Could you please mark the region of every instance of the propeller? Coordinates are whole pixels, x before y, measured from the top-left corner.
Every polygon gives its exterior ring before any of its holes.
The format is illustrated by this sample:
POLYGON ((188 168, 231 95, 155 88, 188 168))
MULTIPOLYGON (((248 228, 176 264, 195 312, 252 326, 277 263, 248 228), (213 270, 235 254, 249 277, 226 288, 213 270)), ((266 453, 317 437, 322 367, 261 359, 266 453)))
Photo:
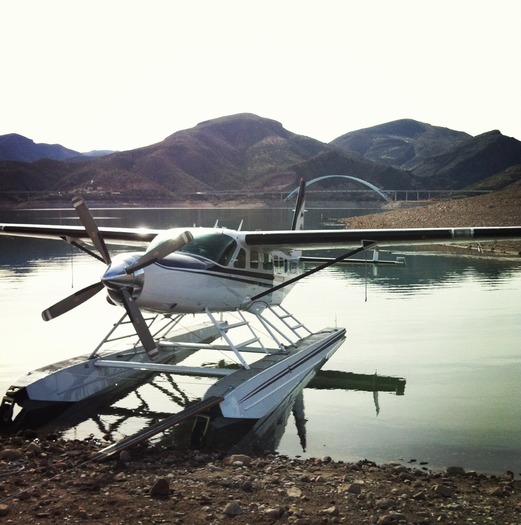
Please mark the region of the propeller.
MULTIPOLYGON (((74 196, 73 202, 74 207, 88 235, 101 257, 88 249, 82 248, 91 255, 101 260, 108 266, 100 282, 95 283, 80 290, 50 307, 42 312, 42 318, 46 321, 53 319, 73 309, 91 298, 105 287, 118 294, 140 340, 147 354, 151 360, 155 360, 159 352, 145 320, 131 293, 138 279, 130 277, 136 272, 160 260, 193 240, 192 234, 188 231, 181 233, 177 238, 167 239, 129 265, 124 265, 113 263, 102 235, 93 216, 81 196, 74 196)), ((75 241, 73 245, 82 246, 75 241)))

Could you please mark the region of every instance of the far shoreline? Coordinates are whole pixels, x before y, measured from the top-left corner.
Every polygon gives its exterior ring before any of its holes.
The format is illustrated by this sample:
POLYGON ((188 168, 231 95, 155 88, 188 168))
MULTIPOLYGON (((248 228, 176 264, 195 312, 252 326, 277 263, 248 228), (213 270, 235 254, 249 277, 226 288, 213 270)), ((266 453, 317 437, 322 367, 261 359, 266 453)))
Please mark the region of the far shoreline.
MULTIPOLYGON (((197 200, 175 201, 166 199, 136 200, 123 200, 119 201, 101 199, 90 199, 88 194, 85 198, 91 209, 217 209, 290 209, 294 208, 294 203, 282 200, 228 200, 212 202, 205 200, 197 200)), ((67 200, 42 200, 40 201, 26 201, 18 204, 0 202, 0 211, 20 210, 37 211, 52 209, 73 209, 71 201, 67 200)), ((308 198, 306 209, 372 209, 376 210, 385 209, 383 203, 372 201, 312 201, 308 198)))

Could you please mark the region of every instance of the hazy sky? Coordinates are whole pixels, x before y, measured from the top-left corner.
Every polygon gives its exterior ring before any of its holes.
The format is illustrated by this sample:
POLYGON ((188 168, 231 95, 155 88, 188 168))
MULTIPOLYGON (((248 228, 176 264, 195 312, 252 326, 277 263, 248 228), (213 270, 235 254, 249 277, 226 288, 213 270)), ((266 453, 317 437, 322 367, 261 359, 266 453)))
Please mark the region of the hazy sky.
POLYGON ((81 152, 96 149, 131 149, 160 141, 177 130, 189 128, 204 120, 247 111, 279 121, 288 130, 327 142, 346 132, 406 117, 476 135, 494 129, 521 140, 521 0, 261 0, 87 0, 0 0, 1 81, 0 86, 0 134, 19 133, 37 142, 58 143, 81 152))

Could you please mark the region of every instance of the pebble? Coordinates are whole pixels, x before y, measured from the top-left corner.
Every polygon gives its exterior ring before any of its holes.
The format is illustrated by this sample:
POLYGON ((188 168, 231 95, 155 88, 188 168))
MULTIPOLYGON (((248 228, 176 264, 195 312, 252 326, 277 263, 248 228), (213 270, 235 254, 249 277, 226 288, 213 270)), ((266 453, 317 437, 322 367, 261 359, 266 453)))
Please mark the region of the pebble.
POLYGON ((291 487, 287 489, 287 493, 288 497, 295 498, 300 498, 302 495, 302 491, 297 487, 291 487))
POLYGON ((265 509, 264 513, 268 518, 273 519, 277 519, 281 517, 284 513, 284 509, 281 507, 276 506, 278 507, 272 507, 265 509))
POLYGON ((20 450, 17 449, 7 448, 1 451, 0 452, 0 459, 2 459, 6 461, 16 461, 20 459, 22 459, 23 455, 20 450))
POLYGON ((228 458, 227 463, 236 466, 246 466, 251 464, 253 460, 250 456, 242 454, 236 454, 232 455, 228 458))
POLYGON ((159 478, 150 489, 150 493, 151 497, 156 498, 168 498, 170 489, 168 480, 164 478, 159 478))
POLYGON ((243 482, 242 482, 240 486, 243 491, 248 493, 253 492, 253 482, 252 484, 251 480, 247 480, 243 482))
POLYGON ((223 511, 227 516, 237 516, 243 514, 244 514, 244 510, 237 501, 230 501, 225 507, 223 511))
POLYGON ((34 455, 38 456, 42 454, 42 450, 40 446, 36 443, 32 442, 27 446, 27 452, 34 455))
POLYGON ((446 469, 447 474, 450 475, 465 475, 465 470, 461 467, 451 466, 446 469))
POLYGON ((362 483, 358 482, 352 482, 354 483, 343 484, 338 487, 338 492, 343 493, 348 493, 357 495, 361 494, 363 487, 363 481, 362 483))
POLYGON ((375 501, 375 505, 379 508, 382 509, 386 509, 392 506, 393 504, 392 500, 391 500, 388 498, 380 498, 375 501))
POLYGON ((441 495, 443 497, 447 498, 452 496, 454 492, 453 488, 446 485, 441 484, 437 484, 434 488, 434 492, 437 494, 441 495))
POLYGON ((126 464, 130 463, 132 458, 130 452, 126 450, 122 450, 119 455, 119 459, 121 463, 126 464))
POLYGON ((320 513, 325 515, 332 516, 338 516, 339 514, 339 510, 336 506, 332 506, 328 508, 321 511, 320 513))

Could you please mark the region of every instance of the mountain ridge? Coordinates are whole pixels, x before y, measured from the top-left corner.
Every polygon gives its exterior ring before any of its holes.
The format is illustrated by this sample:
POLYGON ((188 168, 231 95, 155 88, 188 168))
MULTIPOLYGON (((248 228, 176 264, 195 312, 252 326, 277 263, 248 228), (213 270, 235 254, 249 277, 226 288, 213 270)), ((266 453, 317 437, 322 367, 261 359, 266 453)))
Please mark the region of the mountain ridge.
MULTIPOLYGON (((339 174, 362 178, 384 189, 462 189, 478 185, 488 179, 489 189, 500 189, 518 181, 521 163, 521 142, 503 135, 496 130, 474 137, 464 133, 408 119, 403 119, 342 135, 328 144, 288 130, 279 122, 249 113, 242 113, 204 121, 191 128, 175 132, 156 144, 122 152, 114 152, 102 157, 71 156, 63 160, 11 161, 0 162, 0 190, 7 199, 11 193, 33 191, 46 192, 97 192, 101 197, 105 194, 125 194, 146 197, 173 198, 181 194, 217 191, 275 191, 293 188, 301 176, 307 180, 328 174, 339 174)), ((335 180, 324 182, 324 188, 350 188, 349 184, 335 180)), ((18 145, 27 143, 18 138, 18 145)), ((361 189, 352 183, 353 188, 361 189)))
POLYGON ((83 153, 67 148, 60 144, 36 143, 31 139, 17 133, 9 133, 11 134, 0 135, 0 161, 29 162, 33 162, 44 159, 57 160, 69 160, 84 157, 99 157, 112 152, 105 150, 94 150, 89 152, 83 153))

